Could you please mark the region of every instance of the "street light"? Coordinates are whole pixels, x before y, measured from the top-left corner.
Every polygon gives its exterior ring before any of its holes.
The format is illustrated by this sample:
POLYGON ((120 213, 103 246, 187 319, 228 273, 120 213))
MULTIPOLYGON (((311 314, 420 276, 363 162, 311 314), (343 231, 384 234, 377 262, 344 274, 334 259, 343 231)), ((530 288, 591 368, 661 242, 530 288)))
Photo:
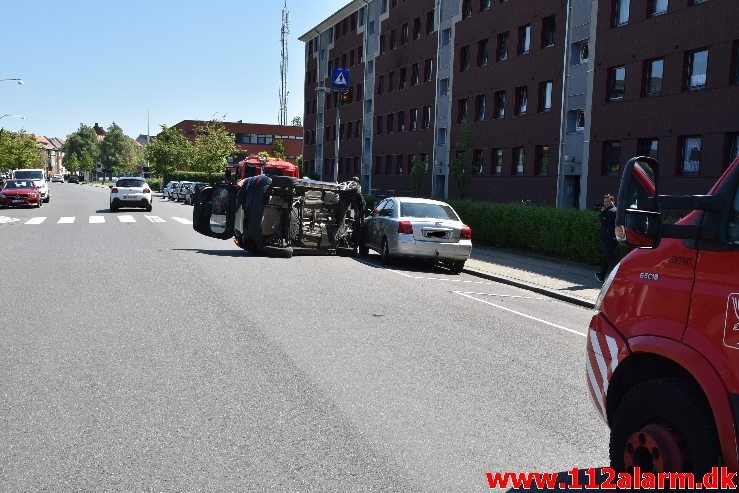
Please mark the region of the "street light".
POLYGON ((24 85, 24 81, 22 79, 18 78, 7 78, 3 79, 0 79, 0 82, 5 81, 16 81, 18 85, 24 85))
POLYGON ((18 117, 22 119, 25 119, 25 116, 17 114, 5 114, 1 116, 0 115, 0 119, 7 117, 18 117))

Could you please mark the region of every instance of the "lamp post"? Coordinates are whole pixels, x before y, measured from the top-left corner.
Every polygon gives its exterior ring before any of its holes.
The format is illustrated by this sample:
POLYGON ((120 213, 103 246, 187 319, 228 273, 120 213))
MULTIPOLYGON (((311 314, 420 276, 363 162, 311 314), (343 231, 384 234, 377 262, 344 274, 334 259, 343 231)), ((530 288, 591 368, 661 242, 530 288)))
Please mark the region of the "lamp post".
POLYGON ((18 78, 3 78, 5 79, 0 79, 0 82, 5 81, 14 81, 19 85, 23 85, 24 83, 24 81, 22 79, 18 78))

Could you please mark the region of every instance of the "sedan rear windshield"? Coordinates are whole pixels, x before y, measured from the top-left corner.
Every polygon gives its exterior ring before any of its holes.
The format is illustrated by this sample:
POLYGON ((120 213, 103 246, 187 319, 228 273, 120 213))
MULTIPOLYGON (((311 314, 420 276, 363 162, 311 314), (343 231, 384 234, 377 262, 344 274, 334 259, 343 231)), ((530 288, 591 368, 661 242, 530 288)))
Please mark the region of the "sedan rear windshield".
POLYGON ((7 190, 20 189, 33 189, 34 185, 33 181, 15 180, 10 180, 4 185, 3 189, 7 190))
POLYGON ((145 182, 142 180, 125 179, 117 181, 116 186, 119 187, 134 187, 143 188, 145 182))
POLYGON ((453 220, 457 221, 460 220, 450 206, 441 204, 425 203, 403 202, 402 201, 400 215, 404 217, 429 218, 447 220, 453 220))
POLYGON ((33 170, 23 170, 19 171, 14 171, 14 178, 19 179, 44 180, 44 176, 43 171, 33 170))

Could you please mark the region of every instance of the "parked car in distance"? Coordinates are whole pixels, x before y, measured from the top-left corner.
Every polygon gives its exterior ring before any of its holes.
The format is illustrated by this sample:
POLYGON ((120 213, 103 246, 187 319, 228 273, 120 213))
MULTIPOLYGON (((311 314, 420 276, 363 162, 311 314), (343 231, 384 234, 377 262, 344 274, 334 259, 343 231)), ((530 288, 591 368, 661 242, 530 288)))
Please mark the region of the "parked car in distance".
POLYGON ((67 183, 80 184, 79 177, 75 175, 71 175, 68 179, 67 183))
POLYGON ((64 181, 63 176, 60 174, 55 174, 54 176, 53 174, 51 181, 54 182, 59 182, 63 183, 64 181))
POLYGON ((7 180, 0 191, 0 206, 12 207, 15 206, 29 206, 42 207, 42 198, 41 194, 33 180, 10 179, 12 180, 7 180))
POLYGON ((144 178, 136 177, 121 177, 116 182, 115 186, 111 186, 110 203, 110 211, 115 212, 122 207, 145 208, 148 212, 152 210, 152 194, 151 189, 144 178))
POLYGON ((163 198, 168 199, 172 199, 173 197, 172 193, 175 188, 179 185, 179 181, 169 181, 162 190, 163 198))
POLYGON ((362 241, 359 252, 365 256, 371 248, 381 254, 383 264, 389 264, 395 257, 412 257, 431 260, 442 263, 456 273, 462 272, 466 261, 470 256, 472 247, 471 236, 471 229, 461 221, 452 207, 444 202, 426 199, 405 197, 391 197, 381 201, 364 221, 362 241))
POLYGON ((196 197, 199 190, 208 185, 207 183, 196 182, 186 189, 184 202, 188 205, 193 205, 193 199, 196 197))
POLYGON ((185 181, 181 181, 178 187, 176 187, 173 193, 174 200, 178 201, 184 201, 187 188, 189 188, 195 182, 185 181))

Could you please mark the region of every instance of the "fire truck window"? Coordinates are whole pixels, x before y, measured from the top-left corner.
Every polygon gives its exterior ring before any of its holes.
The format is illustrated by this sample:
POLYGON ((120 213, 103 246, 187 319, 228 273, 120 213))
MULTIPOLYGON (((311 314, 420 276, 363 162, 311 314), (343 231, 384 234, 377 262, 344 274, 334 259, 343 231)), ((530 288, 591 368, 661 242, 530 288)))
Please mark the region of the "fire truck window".
POLYGON ((739 244, 739 186, 736 192, 734 201, 733 206, 733 211, 732 218, 729 225, 729 240, 735 244, 739 244))
POLYGON ((219 190, 213 198, 212 205, 212 211, 210 222, 210 228, 213 233, 219 234, 225 232, 226 226, 227 213, 229 206, 228 202, 229 198, 228 190, 224 188, 219 190))

